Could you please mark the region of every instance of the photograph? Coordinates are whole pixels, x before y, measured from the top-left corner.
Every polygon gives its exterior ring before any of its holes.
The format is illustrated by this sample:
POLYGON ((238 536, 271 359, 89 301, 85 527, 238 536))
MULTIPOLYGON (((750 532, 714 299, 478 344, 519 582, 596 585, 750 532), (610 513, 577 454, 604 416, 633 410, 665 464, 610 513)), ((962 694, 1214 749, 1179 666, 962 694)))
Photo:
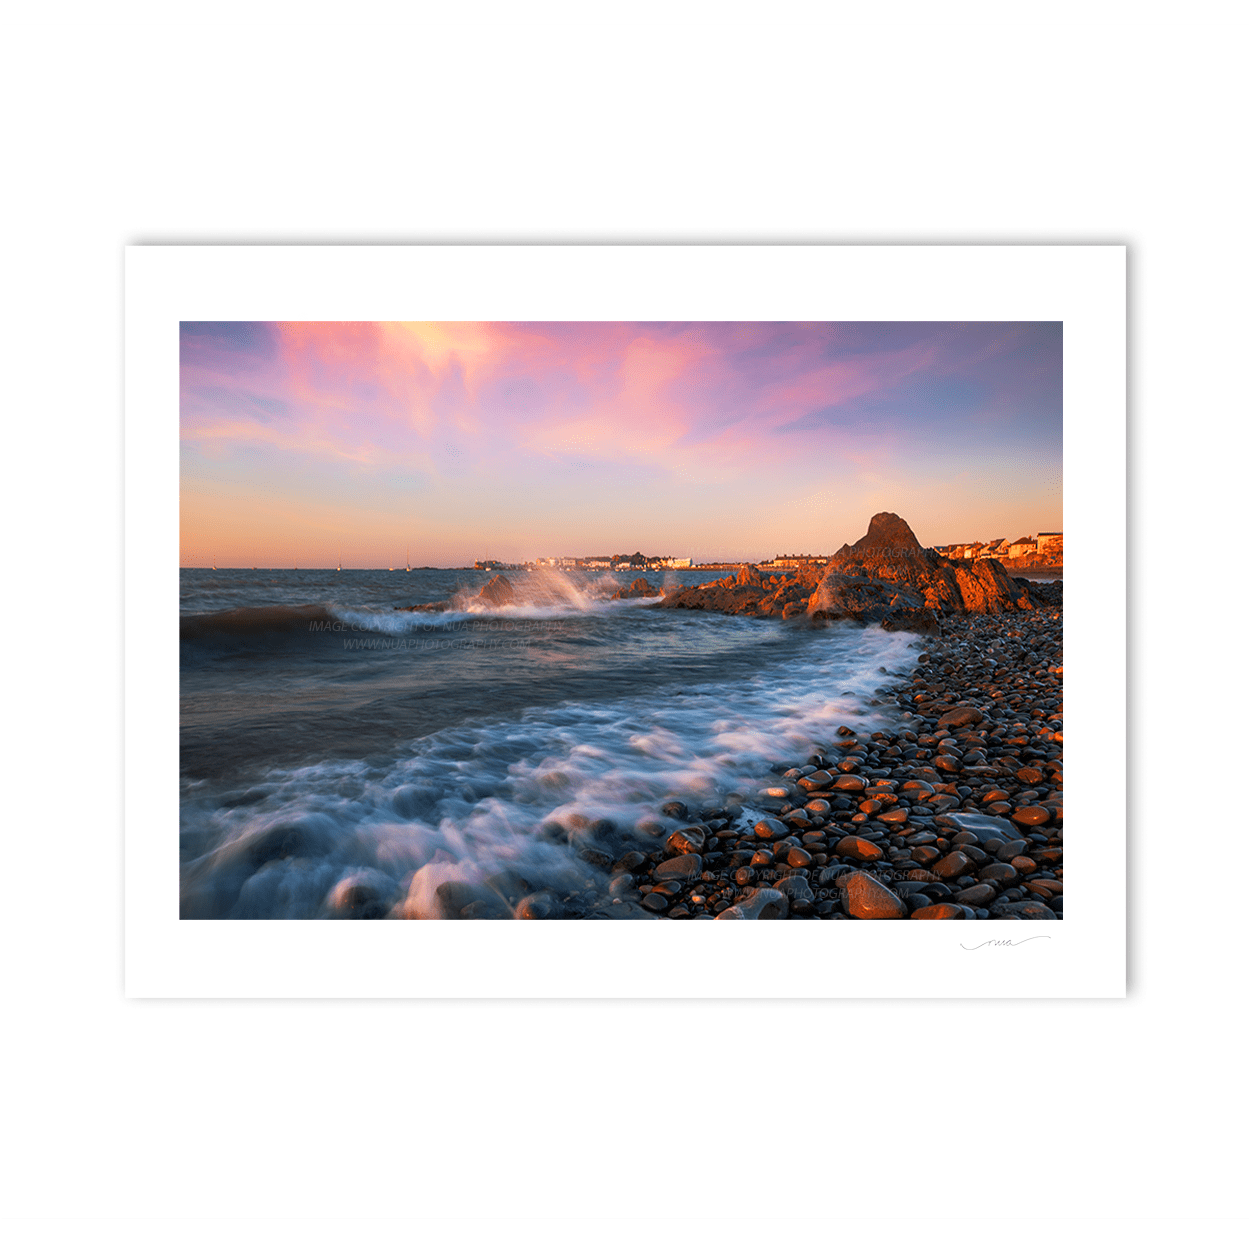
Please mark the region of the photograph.
POLYGON ((179 915, 182 920, 1057 920, 1063 917, 1063 323, 1059 321, 180 321, 179 326, 179 915))
POLYGON ((1160 735, 1237 744, 1243 699, 1177 582, 1222 586, 1239 484, 1242 328, 1244 43, 1228 5, 890 6, 334 6, 249 4, 19 13, 9 25, 8 457, 12 809, 6 845, 6 1244, 39 1250, 120 1242, 130 1250, 320 1250, 362 1237, 397 1247, 619 1250, 662 1238, 751 1250, 763 1239, 890 1250, 996 1243, 1024 1250, 1245 1246, 1238 1133, 1246 1106, 1235 895, 1164 783, 1160 735), (748 1203, 731 1136, 771 1200, 748 1203))

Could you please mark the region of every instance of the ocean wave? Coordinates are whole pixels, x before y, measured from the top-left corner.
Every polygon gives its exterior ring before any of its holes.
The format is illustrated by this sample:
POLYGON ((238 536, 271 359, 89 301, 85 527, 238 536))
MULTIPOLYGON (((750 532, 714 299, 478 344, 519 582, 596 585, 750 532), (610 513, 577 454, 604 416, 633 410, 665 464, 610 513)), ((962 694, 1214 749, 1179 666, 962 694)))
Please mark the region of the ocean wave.
POLYGON ((210 613, 184 614, 180 620, 180 636, 186 640, 199 639, 215 635, 251 635, 275 632, 305 631, 334 621, 329 606, 324 604, 310 604, 294 606, 276 604, 258 607, 245 607, 210 613))
POLYGON ((749 801, 773 765, 829 749, 841 724, 862 728, 884 725, 894 710, 870 705, 885 669, 911 668, 910 635, 849 627, 824 631, 811 651, 730 682, 707 682, 657 696, 642 694, 605 702, 571 702, 531 710, 511 720, 439 730, 387 759, 325 761, 298 768, 272 769, 246 792, 222 791, 212 783, 184 781, 182 913, 186 917, 266 917, 435 918, 456 902, 455 914, 510 915, 516 889, 582 892, 592 905, 609 905, 608 866, 623 846, 653 844, 679 823, 659 818, 660 805, 676 798, 696 809, 749 801))
POLYGON ((422 605, 391 609, 340 604, 334 602, 293 606, 280 604, 232 609, 213 613, 184 614, 180 620, 180 636, 185 640, 205 640, 213 637, 292 633, 342 633, 359 632, 400 636, 440 629, 466 622, 558 620, 580 615, 625 613, 656 602, 656 598, 616 599, 583 595, 566 598, 527 600, 495 606, 468 595, 453 607, 426 610, 422 605))
POLYGON ((635 609, 653 600, 589 600, 582 604, 567 602, 544 604, 525 602, 507 605, 491 605, 471 602, 463 607, 434 611, 404 609, 382 611, 331 604, 326 606, 333 623, 329 628, 335 632, 354 629, 381 634, 399 636, 448 628, 467 623, 549 621, 594 614, 614 614, 635 609))

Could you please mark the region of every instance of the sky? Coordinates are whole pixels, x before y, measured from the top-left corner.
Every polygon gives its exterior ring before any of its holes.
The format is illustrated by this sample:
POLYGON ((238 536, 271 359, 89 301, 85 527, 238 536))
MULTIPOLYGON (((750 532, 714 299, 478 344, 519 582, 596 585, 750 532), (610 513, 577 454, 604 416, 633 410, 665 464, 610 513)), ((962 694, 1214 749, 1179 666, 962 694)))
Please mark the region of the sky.
POLYGON ((767 559, 779 553, 828 554, 863 535, 875 512, 898 512, 926 546, 1062 530, 1062 323, 297 323, 188 322, 181 325, 181 564, 227 567, 316 567, 463 566, 488 557, 508 561, 640 551, 705 561, 767 559))

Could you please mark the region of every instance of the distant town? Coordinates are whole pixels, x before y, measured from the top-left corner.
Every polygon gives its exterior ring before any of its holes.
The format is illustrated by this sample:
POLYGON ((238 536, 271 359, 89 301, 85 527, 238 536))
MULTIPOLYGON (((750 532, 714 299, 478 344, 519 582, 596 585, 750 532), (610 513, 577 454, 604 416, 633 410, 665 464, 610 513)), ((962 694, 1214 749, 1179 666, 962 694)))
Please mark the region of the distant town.
POLYGON ((1025 536, 1012 540, 998 538, 985 542, 957 543, 934 549, 940 554, 950 558, 975 559, 993 558, 1005 562, 1020 563, 1032 567, 1052 566, 1063 567, 1063 532, 1041 532, 1034 536, 1025 536))
MULTIPOLYGON (((621 554, 574 557, 545 557, 532 561, 515 563, 492 559, 477 560, 474 569, 491 571, 554 569, 626 572, 660 571, 667 569, 719 569, 738 568, 744 563, 754 563, 760 570, 797 568, 806 563, 827 563, 832 554, 778 554, 771 560, 760 562, 734 561, 700 562, 691 557, 645 555, 637 551, 631 555, 621 554)), ((998 538, 983 542, 962 542, 934 548, 935 552, 946 557, 976 560, 991 558, 1010 563, 1014 567, 1063 567, 1063 532, 1042 532, 1034 536, 1026 536, 1011 540, 998 538)))
POLYGON ((547 568, 613 571, 659 571, 667 569, 736 569, 748 562, 763 570, 793 568, 809 562, 826 563, 830 557, 826 555, 805 554, 801 555, 778 555, 772 560, 761 562, 743 561, 698 562, 693 557, 649 556, 635 553, 631 556, 625 555, 574 557, 546 557, 530 562, 512 563, 490 559, 478 560, 474 567, 480 570, 533 570, 547 568))
POLYGON ((476 560, 474 567, 480 570, 513 570, 553 568, 562 569, 589 569, 611 571, 647 571, 669 569, 702 567, 690 557, 646 556, 639 552, 629 555, 620 554, 607 556, 567 557, 543 557, 534 561, 514 563, 491 559, 476 560))

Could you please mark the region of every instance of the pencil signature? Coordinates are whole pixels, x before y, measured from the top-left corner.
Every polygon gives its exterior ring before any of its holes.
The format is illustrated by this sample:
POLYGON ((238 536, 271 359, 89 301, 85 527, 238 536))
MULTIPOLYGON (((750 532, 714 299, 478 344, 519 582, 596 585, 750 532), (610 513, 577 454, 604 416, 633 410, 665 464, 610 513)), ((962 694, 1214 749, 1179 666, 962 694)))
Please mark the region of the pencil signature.
POLYGON ((960 942, 961 948, 967 950, 975 950, 987 945, 1008 947, 1021 945, 1028 941, 1035 940, 1039 938, 1049 939, 1051 935, 1034 935, 1034 936, 1018 940, 1008 939, 990 939, 975 946, 971 947, 966 946, 960 942))

